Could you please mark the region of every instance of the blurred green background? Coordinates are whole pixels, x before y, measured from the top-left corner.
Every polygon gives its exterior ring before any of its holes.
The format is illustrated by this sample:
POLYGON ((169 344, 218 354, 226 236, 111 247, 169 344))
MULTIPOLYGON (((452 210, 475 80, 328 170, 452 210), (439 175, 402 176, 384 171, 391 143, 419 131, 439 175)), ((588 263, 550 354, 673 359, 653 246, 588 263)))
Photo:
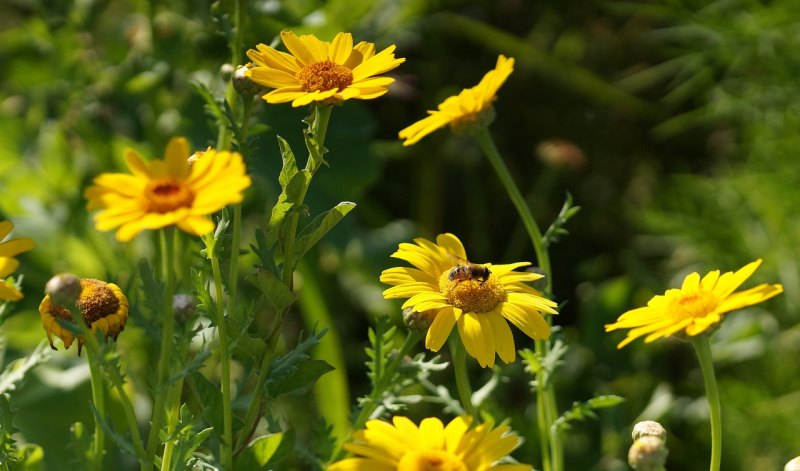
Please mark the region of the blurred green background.
MULTIPOLYGON (((598 420, 575 425, 566 439, 566 469, 623 470, 631 425, 638 419, 660 420, 668 430, 669 469, 705 469, 710 445, 702 380, 689 344, 673 340, 615 350, 623 334, 605 334, 602 326, 678 282, 690 271, 734 270, 759 257, 765 262, 750 282, 783 282, 785 294, 766 304, 731 315, 712 338, 722 396, 725 469, 777 469, 800 452, 800 332, 799 321, 800 167, 796 154, 800 143, 800 2, 794 1, 536 1, 308 0, 288 2, 266 0, 247 3, 245 45, 270 44, 283 28, 331 39, 336 32, 347 31, 381 49, 393 43, 406 62, 391 74, 397 79, 387 97, 334 109, 328 141, 330 167, 320 171, 307 201, 314 215, 341 200, 355 200, 359 206, 308 259, 302 271, 300 308, 287 327, 287 343, 306 327, 302 320, 327 312, 343 347, 350 404, 367 390, 362 351, 373 315, 399 315, 399 304, 383 302, 378 277, 398 242, 448 231, 460 236, 472 261, 503 263, 535 259, 516 213, 475 142, 442 130, 405 149, 396 133, 447 97, 476 84, 501 53, 516 58, 515 71, 499 93, 492 134, 542 227, 550 225, 569 192, 582 210, 568 225, 569 234, 552 247, 555 298, 564 305, 554 324, 570 348, 556 377, 560 408, 600 393, 626 397, 624 405, 600 412, 598 420)), ((131 285, 137 258, 153 249, 147 234, 126 247, 94 229, 81 192, 98 172, 123 170, 122 150, 132 145, 151 157, 161 156, 169 137, 185 134, 198 150, 216 142, 217 131, 193 85, 200 82, 221 95, 225 85, 218 70, 230 59, 225 32, 230 27, 229 4, 198 7, 196 2, 5 0, 0 10, 0 216, 16 223, 16 237, 33 237, 38 247, 21 257, 25 297, 2 329, 8 343, 6 362, 29 353, 44 337, 36 310, 46 279, 61 270, 131 285)), ((38 367, 11 397, 20 439, 44 445, 48 470, 69 461, 68 428, 73 421, 91 422, 86 368, 72 350, 38 367)), ((286 137, 301 156, 300 110, 258 103, 253 118, 262 124, 246 157, 255 181, 245 205, 249 237, 275 199, 279 155, 275 135, 286 137)), ((520 363, 509 366, 495 406, 522 435, 535 437, 534 404, 520 363)), ((119 346, 133 376, 147 369, 147 360, 134 355, 143 339, 134 313, 119 346)), ((514 455, 522 462, 539 462, 532 438, 514 455)), ((416 418, 438 411, 413 407, 407 414, 416 418)), ((491 373, 474 369, 473 380, 479 386, 491 373)), ((336 351, 336 336, 328 335, 322 346, 336 351)), ((286 416, 316 412, 292 410, 287 403, 286 416)), ((518 347, 532 346, 519 336, 518 347)))

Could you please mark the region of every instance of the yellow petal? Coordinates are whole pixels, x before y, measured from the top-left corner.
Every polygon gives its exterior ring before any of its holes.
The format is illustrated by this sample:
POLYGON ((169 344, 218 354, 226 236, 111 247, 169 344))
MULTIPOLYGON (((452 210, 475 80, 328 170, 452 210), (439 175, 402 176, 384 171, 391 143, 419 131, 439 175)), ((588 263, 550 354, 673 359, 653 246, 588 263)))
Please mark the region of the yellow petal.
POLYGON ((494 340, 489 323, 484 319, 482 315, 474 313, 464 313, 457 321, 460 336, 468 353, 475 358, 482 367, 493 367, 495 358, 495 349, 494 340))
POLYGON ((433 321, 427 332, 425 343, 426 348, 434 352, 438 352, 441 348, 446 340, 449 336, 457 319, 456 311, 451 307, 440 310, 434 317, 433 321))

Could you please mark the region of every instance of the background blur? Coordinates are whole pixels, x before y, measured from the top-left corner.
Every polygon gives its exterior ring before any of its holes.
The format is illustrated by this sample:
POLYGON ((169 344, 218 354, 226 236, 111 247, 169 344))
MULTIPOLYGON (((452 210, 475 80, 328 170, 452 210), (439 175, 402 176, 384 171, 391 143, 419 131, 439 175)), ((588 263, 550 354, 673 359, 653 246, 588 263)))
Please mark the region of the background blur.
MULTIPOLYGON (((777 469, 800 452, 800 315, 799 248, 800 122, 800 1, 668 0, 638 2, 486 0, 268 1, 247 2, 245 45, 270 44, 283 28, 330 39, 343 30, 382 49, 392 43, 407 61, 394 72, 397 81, 387 97, 334 109, 328 141, 330 167, 320 170, 307 202, 316 213, 341 200, 355 200, 360 206, 324 242, 303 267, 300 304, 287 340, 326 312, 334 322, 320 355, 334 355, 341 341, 349 387, 332 400, 341 409, 366 391, 363 348, 373 315, 399 316, 399 304, 383 301, 378 276, 399 241, 451 231, 463 240, 472 261, 502 263, 535 259, 517 215, 475 142, 443 130, 406 149, 396 138, 398 130, 423 117, 443 99, 477 83, 501 53, 516 58, 516 69, 499 93, 492 134, 543 229, 550 225, 569 192, 582 211, 566 225, 570 233, 552 248, 555 298, 565 305, 555 322, 570 349, 557 375, 560 409, 597 394, 619 394, 628 401, 572 428, 567 438, 567 469, 623 470, 632 424, 638 419, 660 420, 668 430, 669 469, 705 469, 710 445, 702 381, 691 346, 675 339, 615 350, 624 333, 604 334, 603 325, 681 281, 690 271, 734 270, 759 257, 765 262, 747 286, 764 281, 784 283, 785 294, 766 304, 730 315, 712 339, 722 397, 724 469, 777 469)), ((0 217, 15 222, 17 237, 33 237, 37 249, 20 257, 26 297, 3 328, 8 344, 5 361, 29 353, 44 337, 36 309, 46 280, 60 270, 129 284, 136 260, 151 247, 147 234, 126 247, 93 229, 81 191, 98 172, 123 170, 122 150, 132 145, 151 157, 161 156, 169 137, 185 134, 198 150, 216 142, 216 131, 193 84, 201 83, 220 94, 225 86, 218 69, 231 58, 224 33, 230 25, 225 6, 198 7, 196 2, 5 0, 0 8, 0 217)), ((88 372, 72 350, 38 367, 24 387, 11 395, 20 440, 42 444, 52 470, 70 458, 64 447, 72 421, 90 422, 88 372)), ((260 124, 248 164, 256 179, 246 203, 250 235, 274 200, 280 158, 275 136, 282 135, 303 156, 300 123, 304 110, 258 104, 253 115, 260 124)), ((495 405, 521 434, 534 437, 533 401, 520 363, 505 368, 508 378, 495 405)), ((134 312, 119 347, 134 352, 142 336, 134 312)), ((539 462, 531 440, 514 454, 521 462, 539 462)), ((128 369, 134 373, 147 370, 147 361, 130 354, 128 369)), ((415 418, 440 412, 413 407, 407 414, 415 418)), ((473 381, 479 386, 491 373, 474 369, 473 381)), ((287 406, 287 416, 316 413, 287 406)), ((331 402, 324 382, 317 399, 331 402)))

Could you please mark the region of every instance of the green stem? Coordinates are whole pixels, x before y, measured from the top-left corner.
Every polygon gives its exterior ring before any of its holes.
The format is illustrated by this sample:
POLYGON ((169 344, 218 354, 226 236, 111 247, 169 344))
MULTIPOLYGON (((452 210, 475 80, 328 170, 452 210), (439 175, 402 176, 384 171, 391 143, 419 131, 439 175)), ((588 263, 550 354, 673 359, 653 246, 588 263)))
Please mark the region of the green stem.
POLYGON ((170 227, 159 231, 161 251, 162 267, 163 272, 162 276, 165 283, 162 334, 160 354, 157 369, 156 395, 153 407, 150 430, 147 445, 147 456, 155 456, 159 442, 159 435, 164 417, 166 399, 168 388, 166 383, 170 375, 170 362, 172 355, 172 351, 174 331, 174 318, 172 304, 175 288, 174 255, 174 228, 170 227))
MULTIPOLYGON (((237 441, 236 450, 240 449, 248 439, 256 423, 261 405, 261 393, 274 357, 275 348, 278 338, 277 334, 283 323, 283 319, 290 309, 288 307, 280 316, 269 336, 257 377, 253 396, 247 410, 242 431, 237 441)), ((293 274, 295 266, 299 261, 294 259, 293 249, 299 221, 299 212, 294 210, 289 219, 285 237, 284 256, 281 279, 286 286, 293 291, 293 274)), ((315 115, 312 130, 312 134, 316 143, 314 151, 321 156, 332 109, 330 105, 314 105, 313 110, 315 115)), ((309 181, 301 190, 295 207, 301 207, 313 176, 321 164, 312 156, 313 152, 309 148, 309 156, 304 169, 309 173, 309 181)))
MULTIPOLYGON (((93 403, 99 417, 106 417, 105 404, 104 384, 102 372, 98 363, 96 343, 90 341, 86 350, 90 371, 90 378, 93 403)), ((103 462, 105 439, 105 434, 99 419, 95 418, 95 425, 93 451, 93 457, 90 470, 99 471, 103 469, 103 462)), ((93 332, 89 331, 87 336, 94 336, 93 332)))
MULTIPOLYGON (((166 401, 167 413, 167 433, 168 441, 166 442, 161 464, 161 470, 166 471, 170 470, 173 451, 177 440, 173 438, 179 418, 181 393, 182 393, 184 378, 179 378, 172 387, 169 388, 166 401)), ((179 349, 178 358, 186 358, 186 351, 187 343, 183 342, 179 349)))
POLYGON ((223 300, 222 278, 219 261, 216 251, 215 242, 208 246, 208 253, 211 263, 216 295, 216 318, 219 341, 219 351, 221 370, 221 390, 223 410, 223 439, 220 445, 220 452, 223 469, 232 469, 232 449, 233 445, 232 432, 232 419, 230 373, 230 358, 223 300))
MULTIPOLYGON (((499 178, 517 211, 530 238, 539 265, 545 276, 545 294, 552 293, 552 271, 549 255, 544 244, 542 235, 528 206, 492 139, 488 129, 484 127, 474 137, 484 152, 499 178)), ((544 471, 562 471, 563 461, 563 449, 558 436, 553 437, 550 433, 550 429, 557 416, 555 393, 551 382, 546 378, 547 372, 542 369, 537 373, 537 408, 539 412, 537 421, 544 471)), ((536 353, 544 359, 550 352, 550 343, 544 340, 535 340, 536 353)), ((548 317, 548 324, 552 320, 548 317)))
POLYGON ((139 429, 133 406, 124 387, 124 381, 117 368, 107 368, 112 380, 113 386, 117 391, 130 433, 133 446, 140 464, 141 471, 145 471, 152 468, 152 463, 145 459, 145 451, 139 429))
POLYGON ((467 373, 466 360, 466 350, 459 337, 454 335, 449 338, 449 343, 455 376, 457 391, 462 405, 466 414, 477 421, 477 412, 472 400, 472 390, 467 373))
POLYGON ((721 463, 722 427, 721 426, 721 410, 719 392, 715 376, 710 346, 707 335, 700 335, 691 338, 691 342, 695 349, 700 365, 703 376, 707 399, 709 406, 712 447, 711 452, 710 471, 719 471, 721 463))
MULTIPOLYGON (((379 377, 376 379, 374 387, 367 399, 362 405, 358 415, 354 421, 352 426, 352 430, 357 430, 362 428, 368 419, 377 408, 381 397, 387 388, 401 363, 411 350, 422 338, 423 334, 417 331, 409 331, 403 344, 379 377)), ((337 456, 342 447, 340 443, 339 448, 332 456, 337 456)))

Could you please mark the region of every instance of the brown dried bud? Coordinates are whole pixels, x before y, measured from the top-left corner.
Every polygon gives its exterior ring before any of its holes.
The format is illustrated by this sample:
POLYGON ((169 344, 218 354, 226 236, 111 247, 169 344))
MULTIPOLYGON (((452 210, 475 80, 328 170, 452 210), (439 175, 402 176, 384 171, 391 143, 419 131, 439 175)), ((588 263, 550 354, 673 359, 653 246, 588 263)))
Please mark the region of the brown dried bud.
POLYGON ((54 276, 48 281, 45 287, 45 292, 55 304, 65 306, 72 306, 81 294, 82 288, 80 277, 70 273, 62 273, 54 276))

